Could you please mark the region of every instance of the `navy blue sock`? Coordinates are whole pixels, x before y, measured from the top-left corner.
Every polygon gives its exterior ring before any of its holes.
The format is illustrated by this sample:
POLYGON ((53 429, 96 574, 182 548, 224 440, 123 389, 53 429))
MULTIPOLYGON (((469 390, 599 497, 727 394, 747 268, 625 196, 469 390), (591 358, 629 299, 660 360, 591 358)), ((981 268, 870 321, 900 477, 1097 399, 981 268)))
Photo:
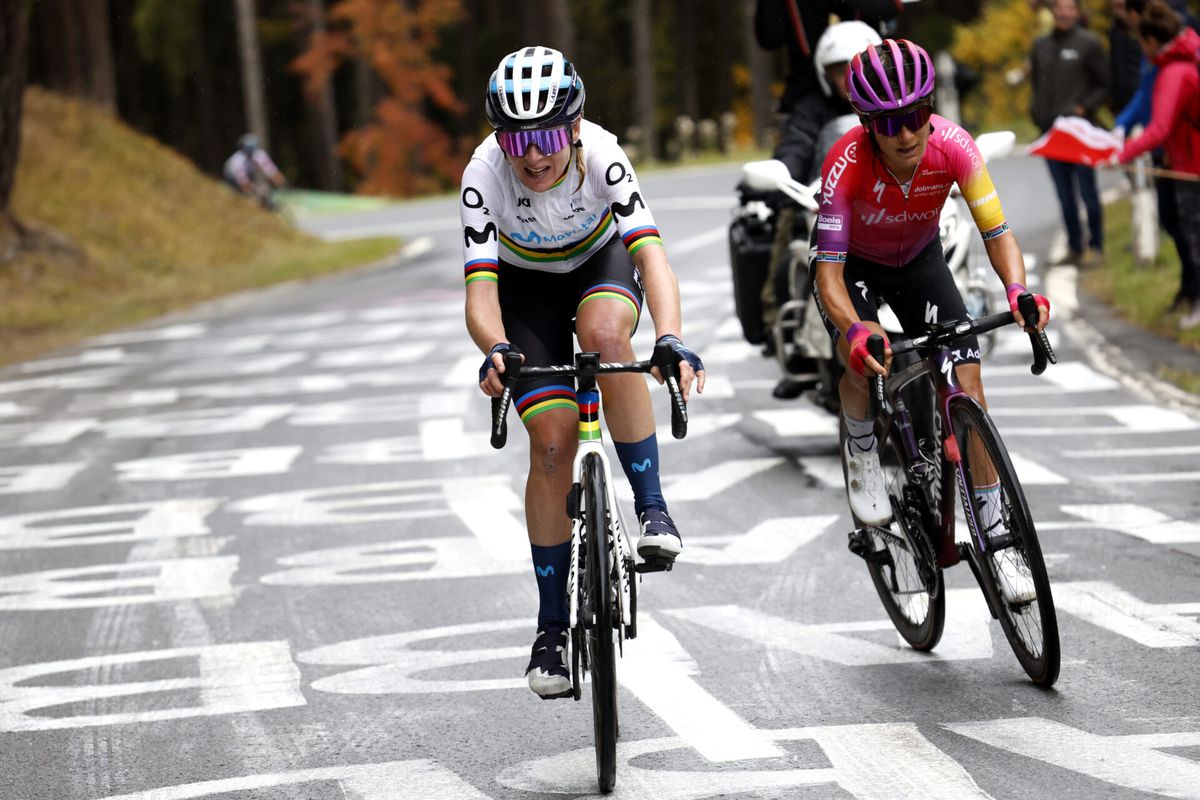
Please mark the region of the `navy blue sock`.
POLYGON ((539 593, 540 601, 538 619, 539 626, 546 623, 555 622, 566 626, 569 622, 569 613, 567 593, 568 572, 572 543, 568 541, 561 544, 547 547, 531 545, 532 556, 539 593))
POLYGON ((635 500, 635 510, 639 514, 648 507, 655 506, 667 511, 667 506, 662 495, 659 474, 659 455, 656 434, 651 434, 648 438, 636 443, 613 442, 616 452, 633 491, 635 500))

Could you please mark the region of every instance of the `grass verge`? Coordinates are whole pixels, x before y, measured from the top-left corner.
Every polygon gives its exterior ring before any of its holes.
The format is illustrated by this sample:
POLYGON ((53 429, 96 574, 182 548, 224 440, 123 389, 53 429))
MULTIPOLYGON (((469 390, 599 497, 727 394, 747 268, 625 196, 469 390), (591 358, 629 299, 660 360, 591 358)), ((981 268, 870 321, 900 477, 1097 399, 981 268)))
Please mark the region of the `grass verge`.
POLYGON ((393 238, 326 244, 292 228, 278 216, 259 209, 198 170, 178 154, 84 102, 32 89, 26 91, 21 154, 12 201, 13 216, 34 229, 48 233, 0 265, 0 296, 4 297, 0 326, 0 364, 27 359, 72 342, 237 291, 321 275, 385 258, 395 252, 398 242, 393 238))
MULTIPOLYGON (((1105 211, 1105 267, 1080 271, 1080 284, 1084 290, 1116 310, 1119 316, 1126 321, 1200 352, 1200 328, 1182 332, 1178 327, 1179 313, 1168 313, 1168 308, 1179 287, 1180 265, 1173 241, 1161 231, 1157 258, 1153 264, 1139 265, 1133 256, 1131 201, 1125 198, 1106 206, 1105 211)), ((1160 377, 1190 392, 1200 393, 1200 374, 1164 368, 1159 370, 1160 377)))

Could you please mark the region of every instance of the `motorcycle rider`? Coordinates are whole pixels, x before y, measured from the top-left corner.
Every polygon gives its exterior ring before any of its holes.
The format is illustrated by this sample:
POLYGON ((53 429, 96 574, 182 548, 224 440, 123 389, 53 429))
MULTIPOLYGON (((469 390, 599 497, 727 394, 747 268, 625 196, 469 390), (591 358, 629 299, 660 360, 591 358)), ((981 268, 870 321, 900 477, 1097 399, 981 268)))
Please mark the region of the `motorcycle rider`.
MULTIPOLYGON (((821 163, 828 149, 847 128, 837 122, 845 117, 854 118, 845 83, 845 75, 850 59, 868 46, 882 41, 878 32, 866 23, 855 20, 830 25, 817 42, 812 60, 821 94, 802 99, 796 106, 806 113, 793 113, 788 119, 784 135, 774 154, 774 158, 784 163, 797 181, 809 183, 819 176, 821 163)), ((767 275, 762 290, 765 325, 770 330, 780 306, 786 300, 788 255, 790 243, 795 237, 797 208, 787 203, 777 212, 774 238, 767 275)), ((784 375, 773 389, 773 396, 780 399, 796 398, 806 386, 784 375)), ((792 373, 814 372, 811 363, 790 364, 792 373)))

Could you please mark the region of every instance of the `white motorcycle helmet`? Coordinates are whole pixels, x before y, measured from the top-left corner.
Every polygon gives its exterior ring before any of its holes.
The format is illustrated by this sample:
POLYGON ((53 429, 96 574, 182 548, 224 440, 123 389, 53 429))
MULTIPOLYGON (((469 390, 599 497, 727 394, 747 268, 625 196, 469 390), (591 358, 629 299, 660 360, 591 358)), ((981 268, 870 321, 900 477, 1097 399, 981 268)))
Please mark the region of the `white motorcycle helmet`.
POLYGON ((868 24, 860 21, 846 21, 829 26, 819 39, 814 52, 814 62, 819 83, 826 97, 831 96, 832 91, 826 77, 826 67, 840 63, 846 63, 870 45, 878 45, 882 43, 881 35, 868 24))

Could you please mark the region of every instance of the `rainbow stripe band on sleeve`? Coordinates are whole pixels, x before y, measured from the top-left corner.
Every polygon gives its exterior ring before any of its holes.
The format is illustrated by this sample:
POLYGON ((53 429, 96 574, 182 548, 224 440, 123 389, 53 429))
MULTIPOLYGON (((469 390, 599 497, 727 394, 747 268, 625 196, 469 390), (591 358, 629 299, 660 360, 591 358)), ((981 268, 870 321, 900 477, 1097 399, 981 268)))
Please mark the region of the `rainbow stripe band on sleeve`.
POLYGON ((817 262, 843 263, 847 261, 847 251, 823 251, 819 250, 815 252, 814 261, 817 262))
POLYGON ((586 291, 579 303, 577 308, 581 308, 587 302, 597 299, 614 299, 628 304, 635 313, 635 320, 640 318, 640 304, 638 296, 626 287, 616 284, 607 283, 593 286, 586 291))
POLYGON ((628 232, 622 236, 622 241, 631 256, 644 246, 654 244, 661 247, 663 243, 658 229, 654 226, 642 226, 628 232))
POLYGON ((465 281, 466 285, 479 281, 489 281, 498 284, 498 261, 494 259, 476 259, 466 263, 464 268, 465 274, 465 281))
POLYGON ((981 233, 984 242, 996 238, 1010 231, 1007 222, 1003 222, 999 225, 981 233))
POLYGON ((518 398, 516 402, 516 407, 522 422, 527 424, 530 419, 548 410, 560 408, 576 411, 578 407, 574 388, 570 386, 558 385, 539 387, 518 398))

